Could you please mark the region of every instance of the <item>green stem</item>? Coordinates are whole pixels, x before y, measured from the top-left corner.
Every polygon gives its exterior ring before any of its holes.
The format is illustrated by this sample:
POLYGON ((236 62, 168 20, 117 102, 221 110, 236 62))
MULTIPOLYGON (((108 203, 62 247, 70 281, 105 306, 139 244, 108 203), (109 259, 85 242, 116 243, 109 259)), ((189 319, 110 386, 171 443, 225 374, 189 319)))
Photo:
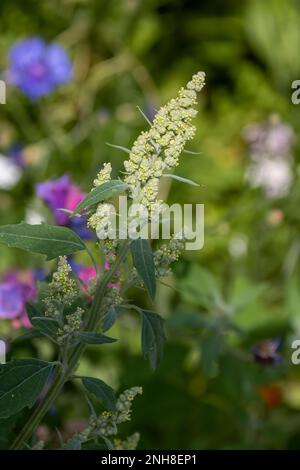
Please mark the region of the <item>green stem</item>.
MULTIPOLYGON (((80 343, 70 353, 68 368, 63 373, 60 368, 62 367, 56 368, 56 374, 52 384, 48 392, 40 404, 36 408, 24 427, 16 438, 11 447, 12 450, 19 450, 23 448, 26 442, 31 436, 43 418, 49 408, 59 395, 65 384, 74 373, 77 368, 78 362, 87 345, 80 343)), ((115 262, 109 271, 99 280, 92 305, 90 311, 89 320, 86 326, 86 331, 93 331, 97 326, 100 319, 101 306, 107 285, 111 280, 122 262, 125 258, 129 247, 129 243, 127 240, 122 247, 115 262)))

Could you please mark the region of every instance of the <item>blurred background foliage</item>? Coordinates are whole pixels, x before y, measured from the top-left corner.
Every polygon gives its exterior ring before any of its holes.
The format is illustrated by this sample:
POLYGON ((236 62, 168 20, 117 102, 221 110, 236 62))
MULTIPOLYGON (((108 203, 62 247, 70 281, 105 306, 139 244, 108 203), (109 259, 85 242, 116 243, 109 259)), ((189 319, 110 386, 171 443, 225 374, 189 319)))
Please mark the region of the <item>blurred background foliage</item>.
MULTIPOLYGON (((68 52, 74 65, 74 79, 37 103, 31 103, 17 88, 7 87, 7 105, 0 105, 0 152, 7 156, 14 145, 21 146, 25 161, 22 176, 14 187, 0 192, 1 223, 15 223, 25 218, 29 210, 38 212, 51 222, 51 212, 35 197, 35 183, 67 174, 86 192, 102 162, 111 161, 115 174, 122 169, 123 153, 107 146, 108 142, 129 147, 145 125, 137 105, 151 118, 158 107, 176 94, 178 89, 199 69, 207 73, 207 85, 201 94, 196 137, 189 148, 201 155, 183 155, 176 173, 199 183, 199 189, 176 181, 162 189, 170 202, 205 203, 205 246, 200 252, 186 252, 174 268, 174 277, 167 282, 173 287, 159 286, 155 309, 166 318, 168 338, 164 359, 156 372, 152 373, 140 352, 140 327, 137 317, 123 314, 110 333, 121 340, 115 345, 107 345, 100 354, 97 348, 89 348, 80 367, 86 376, 90 372, 120 390, 135 385, 143 385, 144 395, 135 402, 132 422, 123 427, 126 434, 139 429, 141 435, 140 448, 153 449, 265 449, 300 448, 300 368, 291 364, 292 340, 300 337, 300 298, 299 283, 300 225, 299 144, 297 137, 300 129, 299 108, 291 103, 291 82, 300 78, 300 6, 297 0, 213 0, 206 2, 187 0, 18 0, 2 0, 0 4, 0 70, 5 73, 8 49, 18 40, 33 36, 60 43, 68 52), (251 188, 245 177, 249 160, 249 150, 243 137, 245 128, 255 122, 265 122, 275 114, 292 128, 295 136, 292 167, 293 180, 285 197, 268 199, 261 188, 251 188), (250 350, 258 341, 280 338, 281 362, 273 367, 256 363, 250 350)), ((69 386, 38 432, 50 441, 55 426, 70 433, 87 417, 87 408, 74 384, 69 386)), ((9 269, 43 268, 42 259, 1 247, 0 268, 3 274, 9 269)), ((12 356, 35 355, 45 359, 54 353, 44 339, 12 345, 12 356)), ((7 338, 14 334, 9 323, 1 319, 0 333, 7 338)), ((143 294, 136 293, 137 301, 147 304, 143 294)))

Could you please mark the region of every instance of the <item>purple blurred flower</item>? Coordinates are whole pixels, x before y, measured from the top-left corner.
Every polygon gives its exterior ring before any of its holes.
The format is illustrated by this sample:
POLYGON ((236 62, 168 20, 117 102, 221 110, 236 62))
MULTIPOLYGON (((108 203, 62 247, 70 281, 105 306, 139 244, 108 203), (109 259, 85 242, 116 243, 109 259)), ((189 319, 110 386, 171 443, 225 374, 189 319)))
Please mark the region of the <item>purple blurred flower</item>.
POLYGON ((26 308, 26 303, 35 299, 37 294, 36 281, 33 273, 28 271, 24 272, 19 272, 11 271, 6 274, 3 280, 0 284, 0 318, 12 320, 12 324, 16 328, 23 326, 27 328, 31 328, 31 324, 27 315, 26 308))
POLYGON ((40 37, 33 37, 16 43, 9 51, 10 64, 7 73, 7 80, 13 85, 21 89, 24 94, 32 100, 35 101, 44 96, 48 95, 58 86, 71 80, 72 76, 72 64, 67 54, 62 46, 54 43, 47 44, 40 37))
POLYGON ((73 211, 86 195, 71 181, 68 175, 65 175, 60 178, 53 180, 49 180, 36 186, 36 192, 38 197, 39 197, 48 205, 52 212, 56 222, 58 225, 69 226, 84 239, 93 239, 94 237, 93 233, 86 227, 86 218, 75 218, 71 219, 68 214, 58 209, 66 209, 70 211, 73 211))
POLYGON ((253 346, 251 350, 254 358, 255 362, 259 363, 263 365, 275 365, 279 363, 282 359, 281 355, 277 352, 281 343, 280 337, 272 340, 265 340, 258 343, 253 346))
POLYGON ((67 225, 69 221, 69 215, 57 209, 63 208, 71 211, 75 209, 85 196, 85 194, 81 192, 79 188, 71 182, 68 175, 65 175, 57 179, 45 181, 47 182, 37 184, 36 188, 37 196, 41 198, 50 208, 58 225, 67 225))

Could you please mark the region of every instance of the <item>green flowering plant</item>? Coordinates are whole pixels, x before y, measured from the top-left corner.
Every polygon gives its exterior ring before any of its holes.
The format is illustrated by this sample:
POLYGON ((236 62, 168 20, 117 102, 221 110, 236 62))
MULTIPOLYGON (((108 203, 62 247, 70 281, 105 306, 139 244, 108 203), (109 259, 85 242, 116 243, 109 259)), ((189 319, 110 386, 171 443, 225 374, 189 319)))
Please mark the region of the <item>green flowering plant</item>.
POLYGON ((49 408, 61 393, 67 382, 80 380, 87 393, 90 417, 86 428, 66 442, 61 439, 61 447, 67 449, 101 448, 134 449, 138 442, 138 434, 134 434, 123 441, 117 438, 119 424, 130 419, 132 400, 143 391, 138 386, 124 392, 116 399, 113 389, 100 379, 76 375, 80 360, 88 344, 100 345, 117 341, 105 334, 123 311, 131 309, 139 314, 142 320, 141 349, 155 369, 162 356, 165 339, 163 318, 155 312, 130 304, 126 298, 128 289, 137 286, 145 288, 153 301, 156 290, 156 281, 170 273, 170 266, 178 257, 183 246, 183 235, 180 239, 176 233, 169 241, 159 244, 153 249, 148 240, 141 237, 126 240, 119 232, 113 240, 106 235, 111 223, 109 201, 114 201, 115 196, 123 194, 131 204, 141 204, 155 214, 161 209, 162 201, 158 199, 160 178, 174 169, 178 164, 178 159, 186 144, 195 135, 195 127, 190 123, 196 114, 197 93, 203 88, 205 76, 203 72, 199 72, 179 91, 179 95, 159 110, 149 130, 139 136, 130 150, 119 147, 129 153, 129 158, 124 162, 125 172, 123 179, 111 179, 111 163, 105 163, 93 183, 93 188, 72 213, 69 217, 87 216, 89 227, 97 232, 98 240, 93 247, 87 246, 75 232, 68 228, 43 224, 35 225, 23 224, 0 226, 0 242, 10 246, 45 255, 50 260, 58 258, 58 264, 50 282, 41 285, 37 301, 26 306, 33 329, 24 336, 33 335, 44 336, 56 346, 57 356, 55 362, 47 362, 36 358, 12 360, 0 366, 0 419, 8 420, 29 407, 32 411, 24 426, 11 445, 11 449, 21 449, 28 446, 35 449, 43 448, 43 442, 33 442, 32 437, 49 408), (98 279, 89 286, 88 294, 80 288, 80 281, 72 271, 68 256, 83 250, 87 251, 96 269, 98 279), (99 416, 95 410, 90 395, 100 402, 106 410, 99 416))

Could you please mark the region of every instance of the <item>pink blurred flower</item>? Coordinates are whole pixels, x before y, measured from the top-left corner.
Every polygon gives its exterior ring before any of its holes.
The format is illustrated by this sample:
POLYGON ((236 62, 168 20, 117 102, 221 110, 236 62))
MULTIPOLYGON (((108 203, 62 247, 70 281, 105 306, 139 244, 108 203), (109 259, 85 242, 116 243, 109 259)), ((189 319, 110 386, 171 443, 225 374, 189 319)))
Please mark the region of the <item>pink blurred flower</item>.
POLYGON ((84 266, 80 267, 77 274, 78 276, 83 282, 87 287, 89 286, 91 281, 96 279, 97 278, 97 274, 95 268, 93 267, 82 267, 84 266))

